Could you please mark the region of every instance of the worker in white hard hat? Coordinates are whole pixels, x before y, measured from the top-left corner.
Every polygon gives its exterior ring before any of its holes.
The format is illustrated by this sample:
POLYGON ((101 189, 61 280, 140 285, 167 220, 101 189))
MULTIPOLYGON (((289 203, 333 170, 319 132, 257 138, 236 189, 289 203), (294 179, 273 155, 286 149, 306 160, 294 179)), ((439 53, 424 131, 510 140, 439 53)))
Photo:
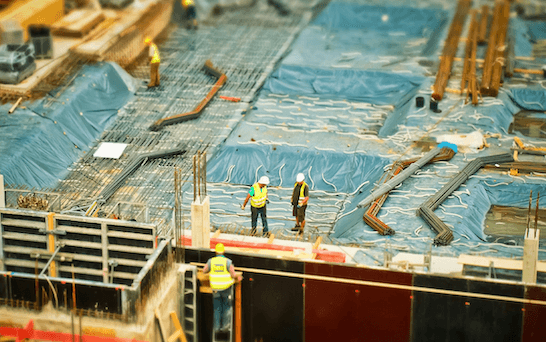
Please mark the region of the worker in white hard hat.
POLYGON ((203 269, 204 273, 210 273, 209 278, 211 287, 213 294, 214 322, 213 320, 214 327, 213 331, 217 334, 227 334, 231 328, 232 302, 233 295, 232 286, 235 280, 242 281, 242 276, 236 275, 232 261, 224 255, 225 248, 222 243, 218 243, 215 247, 216 256, 209 259, 203 269))
POLYGON ((305 225, 305 213, 307 206, 309 198, 309 186, 305 182, 305 177, 303 173, 299 173, 296 178, 296 182, 294 186, 291 203, 293 206, 293 214, 296 218, 296 224, 292 231, 298 231, 298 234, 303 234, 304 229, 305 225))
POLYGON ((268 203, 267 186, 269 183, 269 178, 266 176, 262 176, 250 189, 244 202, 241 208, 244 210, 249 199, 251 200, 251 223, 252 227, 251 231, 251 235, 255 235, 257 227, 257 221, 258 215, 261 215, 263 227, 263 236, 269 236, 266 211, 266 203, 268 203))
POLYGON ((145 38, 145 44, 149 45, 149 50, 150 72, 150 82, 148 83, 148 87, 154 87, 160 85, 160 80, 159 71, 160 59, 159 52, 156 44, 152 42, 151 38, 145 38))

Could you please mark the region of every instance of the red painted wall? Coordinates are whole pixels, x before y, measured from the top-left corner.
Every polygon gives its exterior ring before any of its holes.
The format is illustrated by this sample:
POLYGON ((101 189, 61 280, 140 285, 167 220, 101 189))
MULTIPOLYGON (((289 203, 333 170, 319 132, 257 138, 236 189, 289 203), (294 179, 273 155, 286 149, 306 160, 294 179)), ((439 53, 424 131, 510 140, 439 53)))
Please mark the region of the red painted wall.
MULTIPOLYGON (((387 335, 390 342, 403 341, 409 341, 410 335, 411 309, 411 291, 402 289, 395 289, 357 284, 349 284, 322 280, 306 279, 305 288, 304 310, 305 316, 305 341, 385 341, 387 335)), ((306 263, 305 274, 404 285, 412 286, 412 275, 406 273, 333 265, 306 263)))
MULTIPOLYGON (((523 321, 523 325, 522 342, 531 342, 546 341, 546 328, 544 328, 544 320, 546 317, 546 306, 533 304, 524 304, 523 321)), ((544 288, 532 286, 526 286, 525 293, 525 299, 546 300, 546 289, 544 288)))

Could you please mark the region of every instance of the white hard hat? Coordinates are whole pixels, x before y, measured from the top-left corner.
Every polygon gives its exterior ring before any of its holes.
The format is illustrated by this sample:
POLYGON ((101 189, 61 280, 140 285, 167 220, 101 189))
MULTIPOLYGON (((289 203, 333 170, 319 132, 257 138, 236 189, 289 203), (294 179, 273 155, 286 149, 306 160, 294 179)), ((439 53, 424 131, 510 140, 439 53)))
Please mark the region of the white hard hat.
POLYGON ((305 177, 303 173, 298 173, 296 179, 297 182, 301 182, 304 181, 305 177))
POLYGON ((259 179, 258 183, 266 185, 270 184, 269 183, 269 178, 267 176, 263 176, 259 179))

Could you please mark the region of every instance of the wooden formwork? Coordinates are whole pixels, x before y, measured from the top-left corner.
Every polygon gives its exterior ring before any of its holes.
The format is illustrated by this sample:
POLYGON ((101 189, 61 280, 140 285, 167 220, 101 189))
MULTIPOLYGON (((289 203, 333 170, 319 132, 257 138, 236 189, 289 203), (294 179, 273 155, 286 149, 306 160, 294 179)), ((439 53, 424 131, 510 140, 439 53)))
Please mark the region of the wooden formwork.
POLYGON ((156 246, 156 229, 153 225, 128 221, 73 216, 42 212, 12 209, 0 209, 0 270, 24 272, 32 274, 42 271, 47 265, 48 276, 70 278, 72 271, 79 278, 105 283, 132 284, 141 270, 146 265, 148 257, 153 253, 156 246))

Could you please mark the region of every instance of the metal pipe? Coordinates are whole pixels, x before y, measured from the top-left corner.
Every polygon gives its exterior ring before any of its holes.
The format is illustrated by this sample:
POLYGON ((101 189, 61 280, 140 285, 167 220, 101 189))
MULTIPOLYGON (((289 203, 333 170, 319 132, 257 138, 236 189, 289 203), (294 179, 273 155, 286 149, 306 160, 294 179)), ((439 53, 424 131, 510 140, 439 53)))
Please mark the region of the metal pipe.
POLYGON ((366 207, 372 203, 375 200, 394 188, 395 187, 409 177, 435 157, 441 152, 442 148, 441 147, 437 147, 427 153, 421 158, 396 176, 387 181, 380 186, 367 197, 357 205, 361 208, 366 207))
POLYGON ((52 255, 49 259, 48 261, 41 272, 40 272, 39 276, 45 275, 44 274, 48 268, 50 264, 54 259, 57 254, 64 245, 65 244, 59 244, 58 246, 52 255))

